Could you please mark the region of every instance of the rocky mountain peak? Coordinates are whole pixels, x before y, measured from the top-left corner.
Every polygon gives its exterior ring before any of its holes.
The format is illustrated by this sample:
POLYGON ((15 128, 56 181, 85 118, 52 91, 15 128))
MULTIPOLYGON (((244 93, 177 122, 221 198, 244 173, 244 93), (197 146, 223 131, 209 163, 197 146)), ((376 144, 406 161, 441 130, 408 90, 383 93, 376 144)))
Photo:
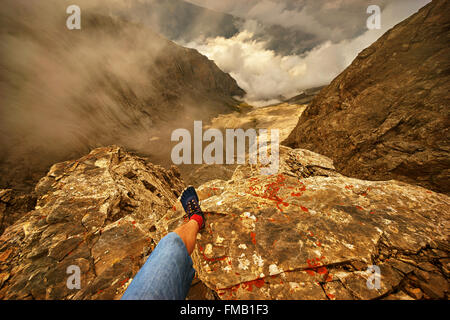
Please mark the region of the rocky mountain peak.
POLYGON ((450 192, 449 176, 450 160, 450 142, 449 87, 450 50, 448 43, 450 20, 450 2, 437 0, 424 7, 417 13, 394 27, 368 48, 362 51, 349 67, 320 92, 302 115, 296 127, 283 144, 293 147, 305 148, 327 156, 333 159, 338 170, 345 175, 374 180, 395 179, 424 186, 433 190, 446 193, 450 192))

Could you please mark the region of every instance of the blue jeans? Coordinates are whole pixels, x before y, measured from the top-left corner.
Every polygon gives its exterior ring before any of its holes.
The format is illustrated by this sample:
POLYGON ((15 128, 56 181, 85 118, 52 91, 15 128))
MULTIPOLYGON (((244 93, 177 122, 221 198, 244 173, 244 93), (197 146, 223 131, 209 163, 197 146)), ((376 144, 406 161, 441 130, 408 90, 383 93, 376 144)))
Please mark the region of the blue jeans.
POLYGON ((184 300, 188 294, 195 272, 193 268, 193 263, 181 238, 176 233, 171 232, 161 240, 151 254, 142 268, 138 272, 121 298, 123 300, 184 300))

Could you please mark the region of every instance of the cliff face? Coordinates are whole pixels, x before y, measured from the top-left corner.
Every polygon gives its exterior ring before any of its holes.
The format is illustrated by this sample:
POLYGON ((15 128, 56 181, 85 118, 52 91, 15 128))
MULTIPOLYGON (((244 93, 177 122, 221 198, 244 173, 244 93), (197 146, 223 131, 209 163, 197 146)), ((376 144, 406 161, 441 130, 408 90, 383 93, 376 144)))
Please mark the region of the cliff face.
POLYGON ((450 136, 449 93, 450 73, 450 49, 448 45, 450 25, 450 2, 437 0, 427 5, 416 14, 394 27, 372 45, 360 53, 350 66, 316 97, 300 118, 298 124, 284 144, 291 147, 299 147, 311 150, 332 158, 339 172, 349 176, 373 180, 396 179, 420 185, 439 192, 450 193, 450 136))
POLYGON ((184 48, 160 36, 146 27, 109 14, 107 10, 93 9, 84 1, 82 7, 81 30, 67 30, 66 25, 66 7, 63 1, 50 1, 44 4, 7 1, 0 11, 0 69, 0 90, 3 96, 0 112, 0 187, 28 191, 53 163, 79 157, 95 147, 113 144, 121 145, 147 155, 158 155, 163 159, 170 158, 168 142, 173 129, 188 126, 194 120, 207 119, 221 113, 231 112, 238 103, 234 98, 245 93, 231 76, 223 72, 212 62, 195 50, 184 48))

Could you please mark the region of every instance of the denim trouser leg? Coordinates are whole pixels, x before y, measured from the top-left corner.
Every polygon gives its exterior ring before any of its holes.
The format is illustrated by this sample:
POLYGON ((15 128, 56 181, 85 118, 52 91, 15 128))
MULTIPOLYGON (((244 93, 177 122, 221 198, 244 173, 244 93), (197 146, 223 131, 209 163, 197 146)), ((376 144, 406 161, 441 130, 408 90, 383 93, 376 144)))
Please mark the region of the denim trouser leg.
POLYGON ((188 293, 195 271, 192 267, 193 263, 181 238, 176 233, 171 232, 160 241, 144 265, 136 275, 124 294, 121 300, 180 300, 185 299, 188 293))

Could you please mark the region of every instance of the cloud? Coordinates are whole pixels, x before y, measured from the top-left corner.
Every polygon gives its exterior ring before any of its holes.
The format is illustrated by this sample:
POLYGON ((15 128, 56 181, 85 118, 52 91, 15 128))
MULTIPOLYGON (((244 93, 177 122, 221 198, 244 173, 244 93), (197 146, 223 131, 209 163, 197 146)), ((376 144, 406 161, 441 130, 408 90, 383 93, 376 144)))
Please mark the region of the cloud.
MULTIPOLYGON (((198 50, 209 58, 215 61, 222 70, 231 74, 248 94, 246 98, 249 102, 259 105, 271 103, 283 96, 290 97, 305 89, 327 84, 348 66, 361 50, 369 46, 389 29, 415 12, 429 2, 429 0, 405 0, 388 3, 382 12, 381 17, 382 24, 380 30, 370 30, 366 28, 365 21, 370 16, 363 11, 365 31, 353 38, 340 40, 336 42, 330 39, 322 41, 313 48, 301 54, 289 55, 281 55, 270 49, 268 43, 270 39, 254 38, 258 28, 258 21, 250 20, 241 27, 241 32, 230 38, 219 37, 206 39, 202 38, 182 44, 198 50)), ((281 10, 286 7, 273 3, 269 7, 267 3, 272 1, 265 0, 258 3, 267 4, 265 8, 255 5, 247 11, 253 16, 264 16, 270 11, 274 16, 271 21, 275 21, 287 19, 296 12, 302 15, 305 9, 300 11, 290 10, 281 10)), ((310 16, 311 23, 310 28, 311 32, 322 25, 310 16)), ((335 2, 333 8, 340 8, 342 2, 335 2)), ((325 37, 320 31, 315 34, 321 37, 325 37)), ((248 1, 243 3, 248 6, 248 1)))
MULTIPOLYGON (((363 32, 363 26, 366 18, 365 11, 368 5, 366 0, 281 0, 230 0, 226 1, 212 0, 188 0, 186 1, 210 8, 218 11, 225 12, 247 19, 253 19, 265 24, 278 25, 288 28, 293 28, 312 35, 319 40, 325 40, 338 41, 354 37, 363 32)), ((375 2, 383 9, 390 0, 379 0, 375 2)))
MULTIPOLYGON (((67 0, 48 0, 41 3, 24 0, 4 0, 0 13, 0 91, 2 95, 0 106, 0 187, 6 187, 27 181, 22 187, 28 187, 32 179, 40 178, 49 165, 87 153, 91 148, 104 145, 115 144, 149 155, 160 162, 170 158, 170 133, 173 128, 185 127, 189 117, 201 119, 223 106, 218 97, 211 97, 201 81, 193 82, 194 87, 188 91, 186 84, 188 76, 180 78, 179 68, 187 67, 193 55, 183 54, 189 51, 182 49, 144 27, 112 14, 125 12, 130 5, 135 6, 135 1, 80 0, 76 2, 81 8, 81 30, 66 30, 66 8, 74 2, 67 0), (161 140, 150 140, 156 136, 161 140)), ((201 77, 194 74, 193 79, 201 77)))

